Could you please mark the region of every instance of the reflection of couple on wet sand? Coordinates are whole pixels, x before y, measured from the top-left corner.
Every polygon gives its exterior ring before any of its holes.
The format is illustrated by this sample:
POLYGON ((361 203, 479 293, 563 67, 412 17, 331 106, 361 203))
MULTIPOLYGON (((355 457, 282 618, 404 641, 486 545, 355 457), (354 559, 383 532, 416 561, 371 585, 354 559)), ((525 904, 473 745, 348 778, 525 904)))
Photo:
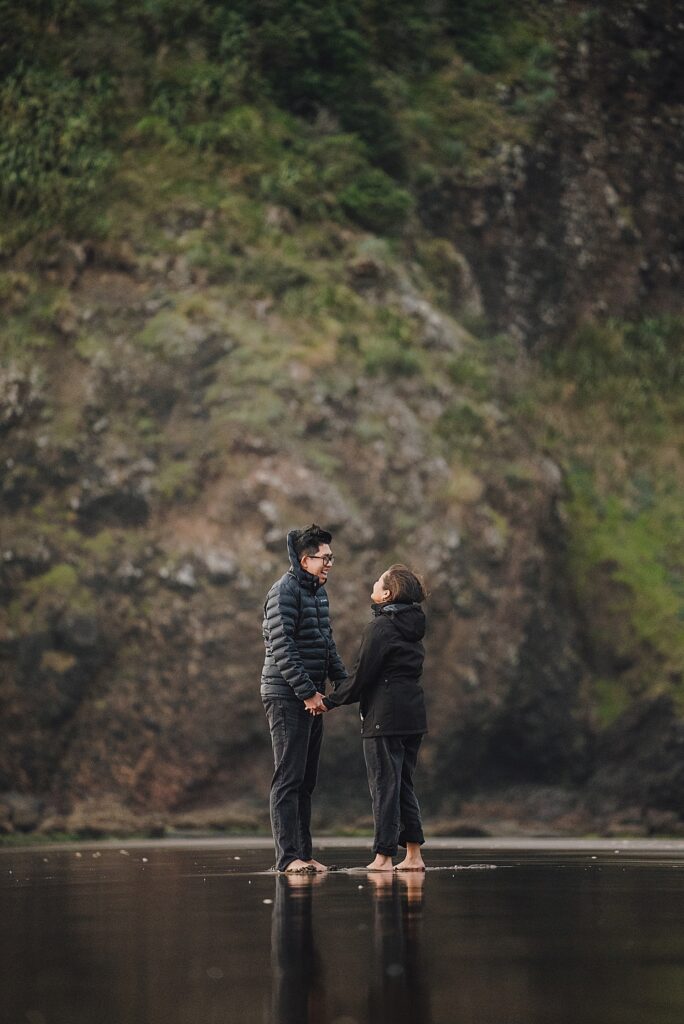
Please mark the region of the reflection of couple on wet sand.
MULTIPOLYGON (((373 945, 367 995, 367 1019, 379 1024, 431 1024, 430 998, 421 953, 421 933, 424 872, 382 872, 369 874, 373 899, 373 945)), ((330 1011, 329 1003, 333 993, 327 990, 325 967, 314 932, 313 891, 324 882, 325 876, 319 873, 304 874, 286 873, 277 878, 272 921, 271 941, 273 989, 272 994, 272 1019, 275 1024, 322 1024, 334 1017, 340 1020, 352 1020, 356 1017, 341 1017, 330 1011)), ((333 987, 339 975, 340 959, 338 954, 334 958, 335 976, 330 979, 333 987)), ((363 995, 356 992, 359 976, 352 996, 363 999, 363 995)))
POLYGON ((404 565, 393 565, 378 576, 371 592, 373 619, 365 628, 355 668, 348 674, 335 646, 325 585, 334 562, 330 533, 314 525, 300 531, 290 531, 287 540, 290 568, 269 590, 264 606, 263 630, 265 654, 261 683, 261 694, 270 728, 275 766, 270 795, 270 811, 278 872, 323 872, 328 869, 313 857, 311 833, 311 798, 316 783, 324 714, 343 705, 359 703, 364 756, 366 762, 375 829, 371 870, 392 872, 399 845, 406 848, 406 857, 394 870, 424 870, 420 847, 424 841, 419 805, 412 785, 421 739, 427 728, 421 677, 424 657, 425 618, 421 605, 427 595, 419 578, 404 565), (334 692, 325 697, 326 680, 334 682, 334 692))

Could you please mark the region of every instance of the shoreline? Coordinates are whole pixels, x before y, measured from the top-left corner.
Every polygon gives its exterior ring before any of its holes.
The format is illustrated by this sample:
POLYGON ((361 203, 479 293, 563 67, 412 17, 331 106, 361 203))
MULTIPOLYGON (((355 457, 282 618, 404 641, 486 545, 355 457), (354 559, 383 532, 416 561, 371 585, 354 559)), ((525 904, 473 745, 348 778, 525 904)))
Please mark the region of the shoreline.
MULTIPOLYGON (((461 850, 465 852, 539 853, 666 853, 684 857, 684 839, 617 837, 610 838, 570 837, 436 837, 426 841, 425 850, 461 850)), ((51 841, 47 836, 44 841, 33 841, 25 843, 0 843, 0 855, 49 848, 53 851, 81 849, 222 849, 271 849, 273 842, 270 836, 205 836, 182 836, 121 838, 111 837, 51 841)), ((370 847, 371 837, 348 837, 338 836, 321 836, 313 843, 317 851, 345 848, 362 849, 370 847)))

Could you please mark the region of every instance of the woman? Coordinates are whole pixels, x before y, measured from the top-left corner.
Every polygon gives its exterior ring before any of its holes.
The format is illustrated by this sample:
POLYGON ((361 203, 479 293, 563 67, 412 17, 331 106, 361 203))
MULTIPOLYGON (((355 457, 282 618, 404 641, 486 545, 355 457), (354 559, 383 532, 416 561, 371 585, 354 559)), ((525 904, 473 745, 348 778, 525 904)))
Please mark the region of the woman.
POLYGON ((374 618, 365 629, 356 665, 351 675, 339 683, 324 703, 328 709, 359 702, 362 723, 361 729, 375 824, 374 859, 368 870, 392 871, 398 845, 406 847, 407 854, 396 870, 426 870, 419 847, 424 843, 420 810, 413 786, 413 778, 422 737, 428 729, 421 679, 424 657, 425 616, 421 606, 427 595, 420 579, 405 565, 395 564, 385 571, 374 584, 371 596, 374 618))

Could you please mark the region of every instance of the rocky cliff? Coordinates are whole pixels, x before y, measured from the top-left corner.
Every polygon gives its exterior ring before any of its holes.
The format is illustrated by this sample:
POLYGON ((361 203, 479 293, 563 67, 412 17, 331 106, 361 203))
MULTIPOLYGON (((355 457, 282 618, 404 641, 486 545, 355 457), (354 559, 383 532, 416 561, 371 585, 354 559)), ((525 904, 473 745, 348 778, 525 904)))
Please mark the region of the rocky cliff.
MULTIPOLYGON (((684 48, 684 10, 680 3, 621 3, 585 6, 557 39, 553 82, 556 96, 535 121, 532 144, 517 143, 501 147, 494 171, 467 185, 450 175, 421 195, 421 213, 432 231, 448 234, 469 259, 483 290, 487 308, 501 326, 535 347, 566 339, 570 330, 587 318, 681 311, 682 237, 681 199, 684 158, 682 55, 684 48)), ((520 83, 503 89, 502 104, 509 108, 521 103, 520 83)))
MULTIPOLYGON (((6 253, 2 274, 2 540, 0 829, 106 832, 182 826, 265 828, 271 750, 258 696, 262 596, 286 566, 285 531, 316 519, 334 531, 337 562, 329 587, 338 646, 349 663, 368 612, 369 585, 384 566, 400 558, 425 573, 430 589, 427 679, 431 727, 422 762, 421 792, 427 815, 444 829, 677 831, 681 828, 682 532, 682 354, 680 209, 682 100, 675 71, 682 20, 680 6, 624 2, 604 11, 558 4, 565 17, 525 79, 473 70, 457 56, 436 71, 437 86, 492 131, 468 165, 453 140, 449 158, 404 178, 389 206, 364 207, 378 181, 326 110, 295 124, 257 105, 230 113, 230 142, 201 153, 139 120, 129 131, 94 219, 40 231, 6 253), (367 182, 365 194, 344 192, 351 171, 367 182), (554 87, 540 100, 536 76, 554 87)), ((342 710, 328 716, 317 813, 320 825, 330 828, 368 823, 367 797, 355 715, 342 710)), ((411 138, 415 151, 426 145, 421 126, 439 116, 431 106, 411 138)))

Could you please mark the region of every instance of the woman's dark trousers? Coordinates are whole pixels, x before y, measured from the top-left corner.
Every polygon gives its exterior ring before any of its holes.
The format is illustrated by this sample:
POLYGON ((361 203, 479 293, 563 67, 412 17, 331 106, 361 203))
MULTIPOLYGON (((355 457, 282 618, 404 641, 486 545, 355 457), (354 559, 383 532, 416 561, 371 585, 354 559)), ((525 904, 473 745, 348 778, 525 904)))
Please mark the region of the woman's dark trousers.
POLYGON ((322 736, 322 715, 315 716, 307 711, 302 701, 296 698, 265 698, 263 702, 270 727, 275 767, 270 789, 270 814, 276 854, 276 870, 283 871, 294 859, 312 860, 312 842, 310 829, 311 813, 311 799, 316 783, 322 736))
POLYGON ((375 836, 372 852, 395 857, 399 845, 424 842, 420 809, 414 790, 413 780, 422 734, 408 735, 393 735, 364 739, 363 746, 371 795, 375 830, 375 836))

